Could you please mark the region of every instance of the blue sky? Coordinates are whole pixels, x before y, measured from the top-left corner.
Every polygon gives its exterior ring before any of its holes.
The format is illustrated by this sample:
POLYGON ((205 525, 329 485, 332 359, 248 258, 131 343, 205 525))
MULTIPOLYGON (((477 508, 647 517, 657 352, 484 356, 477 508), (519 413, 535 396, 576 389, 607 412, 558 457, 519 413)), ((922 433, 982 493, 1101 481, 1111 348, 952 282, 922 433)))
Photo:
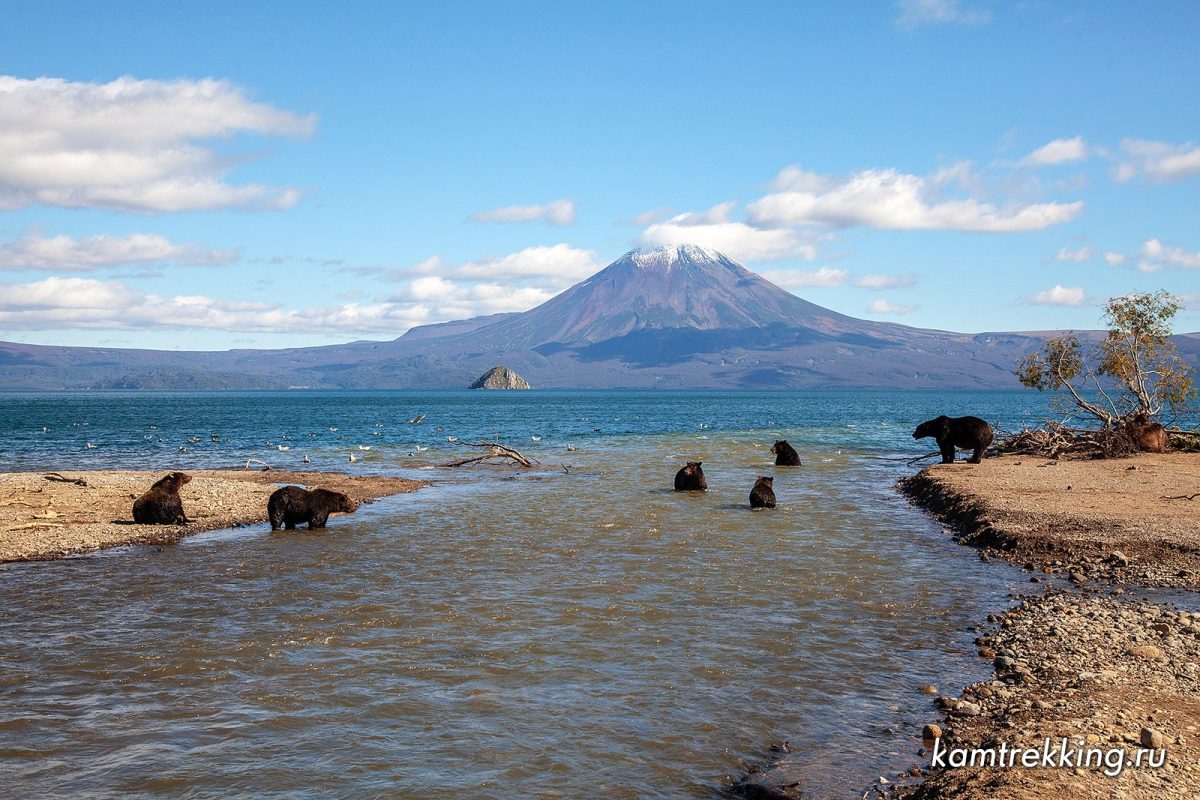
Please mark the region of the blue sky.
POLYGON ((7 3, 0 41, 0 338, 24 342, 200 349, 305 345, 396 336, 416 324, 531 307, 637 246, 689 241, 718 248, 804 298, 853 316, 961 331, 1097 327, 1104 298, 1137 290, 1166 289, 1186 299, 1177 330, 1200 330, 1200 91, 1200 61, 1194 55, 1200 4, 922 0, 851 4, 605 3, 306 4, 7 3))

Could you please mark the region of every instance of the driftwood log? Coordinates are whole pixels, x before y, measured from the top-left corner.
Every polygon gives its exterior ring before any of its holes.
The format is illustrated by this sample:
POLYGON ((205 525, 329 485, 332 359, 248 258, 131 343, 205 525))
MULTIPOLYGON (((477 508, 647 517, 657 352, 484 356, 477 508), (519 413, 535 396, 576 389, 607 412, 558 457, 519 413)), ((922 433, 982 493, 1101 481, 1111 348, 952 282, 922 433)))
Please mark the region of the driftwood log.
POLYGON ((442 466, 449 467, 458 467, 480 463, 512 463, 527 468, 533 467, 536 462, 531 460, 513 448, 491 441, 481 441, 479 442, 457 442, 462 446, 485 449, 485 454, 448 463, 442 466))

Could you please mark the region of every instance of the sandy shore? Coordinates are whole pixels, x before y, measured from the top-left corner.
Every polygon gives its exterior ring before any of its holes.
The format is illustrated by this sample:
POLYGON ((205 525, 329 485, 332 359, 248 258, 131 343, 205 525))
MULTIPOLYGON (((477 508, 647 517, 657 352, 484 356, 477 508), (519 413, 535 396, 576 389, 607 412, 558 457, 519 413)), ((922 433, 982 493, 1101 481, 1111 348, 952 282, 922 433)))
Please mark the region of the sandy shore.
POLYGON ((82 480, 87 485, 47 480, 44 473, 0 473, 0 561, 45 560, 122 545, 172 543, 187 535, 209 530, 265 523, 268 496, 280 485, 289 484, 330 489, 346 493, 361 504, 388 495, 414 491, 423 486, 422 482, 390 477, 357 476, 335 473, 228 470, 189 472, 193 479, 180 492, 186 514, 194 521, 185 525, 132 525, 132 502, 166 472, 114 471, 63 472, 62 477, 82 480))
MULTIPOLYGON (((1114 777, 1110 765, 1016 768, 970 766, 933 770, 919 787, 893 788, 889 794, 910 798, 1200 798, 1200 615, 1149 602, 1125 600, 1122 585, 1195 587, 1200 579, 1200 501, 1161 499, 1200 491, 1200 457, 1195 454, 1144 454, 1131 459, 1057 462, 1025 457, 989 459, 980 465, 937 465, 901 482, 901 491, 953 528, 960 541, 1027 567, 1032 585, 1055 573, 1067 576, 1066 588, 1024 598, 1019 605, 984 626, 978 651, 994 668, 991 678, 964 689, 961 695, 938 697, 931 709, 931 722, 942 729, 942 746, 976 748, 1044 747, 1048 737, 1059 750, 1064 736, 1072 748, 1120 749, 1124 759, 1149 758, 1147 747, 1166 749, 1163 767, 1130 766, 1114 777)), ((1182 598, 1195 607, 1200 601, 1189 592, 1182 598)), ((920 752, 929 767, 929 741, 920 752)))
POLYGON ((1193 500, 1165 500, 1163 496, 1186 496, 1200 492, 1200 453, 1143 454, 1128 459, 1061 461, 1024 457, 992 458, 977 466, 963 463, 933 466, 901 482, 900 489, 918 504, 952 527, 963 543, 985 548, 990 554, 1083 579, 1104 579, 1139 585, 1197 587, 1200 583, 1200 496, 1193 500))

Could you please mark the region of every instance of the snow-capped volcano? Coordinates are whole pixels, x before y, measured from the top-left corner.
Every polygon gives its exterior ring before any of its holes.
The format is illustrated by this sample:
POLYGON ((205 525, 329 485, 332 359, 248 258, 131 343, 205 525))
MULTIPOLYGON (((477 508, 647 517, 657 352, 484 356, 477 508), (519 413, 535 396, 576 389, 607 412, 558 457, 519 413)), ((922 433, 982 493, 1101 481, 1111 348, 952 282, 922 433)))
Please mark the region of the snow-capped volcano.
POLYGON ((714 250, 685 243, 647 249, 630 250, 599 272, 538 307, 488 328, 489 333, 503 338, 508 346, 536 347, 547 342, 570 343, 597 342, 647 329, 737 330, 777 325, 800 326, 832 333, 861 330, 863 323, 804 301, 714 250))

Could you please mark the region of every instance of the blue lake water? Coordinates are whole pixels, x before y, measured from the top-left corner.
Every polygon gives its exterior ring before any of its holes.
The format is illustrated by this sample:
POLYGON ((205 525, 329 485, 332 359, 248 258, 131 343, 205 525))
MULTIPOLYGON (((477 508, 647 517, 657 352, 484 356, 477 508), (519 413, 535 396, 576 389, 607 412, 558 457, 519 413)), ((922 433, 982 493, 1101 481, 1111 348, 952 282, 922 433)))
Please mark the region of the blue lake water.
POLYGON ((303 467, 424 478, 433 485, 332 519, 326 534, 273 535, 264 527, 202 533, 170 548, 129 548, 75 559, 0 567, 0 766, 8 796, 427 797, 436 792, 474 798, 711 797, 776 740, 790 740, 811 797, 855 797, 878 777, 915 763, 921 724, 933 717, 923 683, 953 691, 986 671, 971 645, 974 626, 1026 583, 1015 569, 981 562, 893 492, 895 479, 916 470, 903 461, 936 448, 910 438, 916 423, 940 413, 980 415, 1009 430, 1045 419, 1048 398, 1033 392, 530 392, 35 394, 0 396, 0 470, 187 469, 240 466, 250 458, 283 469, 303 467), (541 462, 536 469, 438 467, 467 453, 456 441, 498 437, 541 462), (686 460, 703 460, 711 490, 702 496, 670 492, 673 473, 686 460), (745 499, 757 475, 774 475, 779 509, 750 513, 745 499), (799 449, 805 466, 777 469, 767 449, 782 437, 799 449))

